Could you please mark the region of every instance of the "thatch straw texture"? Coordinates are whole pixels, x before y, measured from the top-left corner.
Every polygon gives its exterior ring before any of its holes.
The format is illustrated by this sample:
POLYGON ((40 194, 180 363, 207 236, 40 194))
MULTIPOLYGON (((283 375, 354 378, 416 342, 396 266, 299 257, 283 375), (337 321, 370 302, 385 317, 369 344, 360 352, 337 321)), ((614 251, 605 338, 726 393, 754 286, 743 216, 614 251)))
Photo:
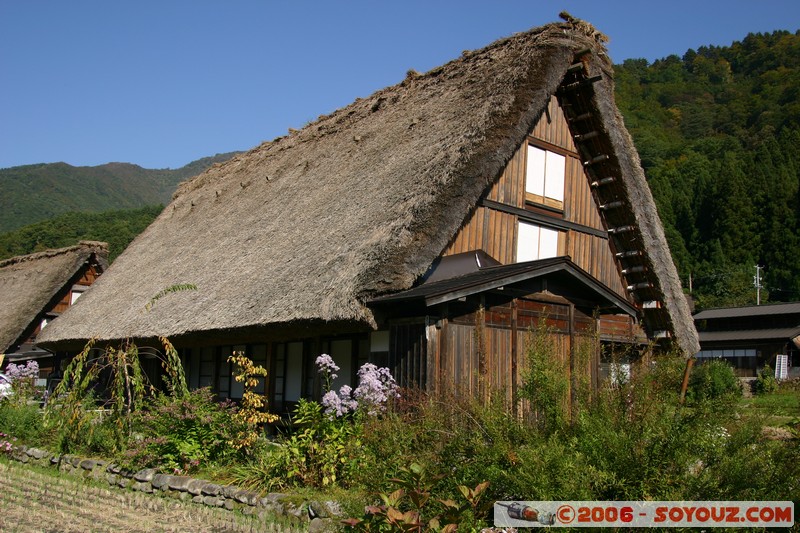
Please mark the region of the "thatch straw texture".
POLYGON ((0 308, 0 353, 4 352, 20 338, 37 318, 50 306, 56 304, 53 300, 66 288, 70 287, 75 277, 80 275, 85 264, 95 255, 102 266, 107 266, 108 247, 106 243, 84 241, 75 246, 20 256, 0 261, 0 298, 4 304, 0 308))
MULTIPOLYGON (((326 116, 285 137, 265 143, 184 183, 159 218, 129 246, 91 291, 41 336, 44 345, 93 337, 105 340, 173 336, 267 326, 280 327, 305 321, 358 323, 366 327, 374 325, 373 314, 364 302, 373 296, 409 288, 441 253, 489 185, 496 179, 544 110, 578 50, 594 49, 595 60, 609 64, 596 34, 572 24, 552 24, 496 42, 424 74, 409 73, 405 80, 326 116), (152 297, 174 284, 194 284, 198 289, 170 293, 145 310, 152 297)), ((634 151, 626 133, 622 150, 634 151)), ((665 246, 665 259, 674 271, 665 246)), ((609 112, 612 123, 620 118, 609 112)))
POLYGON ((662 294, 660 299, 668 312, 672 332, 679 348, 687 356, 692 356, 700 350, 698 335, 691 314, 677 271, 673 262, 661 222, 637 152, 629 133, 624 125, 623 119, 615 105, 613 95, 613 85, 609 83, 599 83, 595 85, 596 92, 595 101, 604 119, 607 133, 621 170, 620 174, 628 196, 628 201, 637 230, 645 247, 648 267, 655 278, 654 282, 662 294))

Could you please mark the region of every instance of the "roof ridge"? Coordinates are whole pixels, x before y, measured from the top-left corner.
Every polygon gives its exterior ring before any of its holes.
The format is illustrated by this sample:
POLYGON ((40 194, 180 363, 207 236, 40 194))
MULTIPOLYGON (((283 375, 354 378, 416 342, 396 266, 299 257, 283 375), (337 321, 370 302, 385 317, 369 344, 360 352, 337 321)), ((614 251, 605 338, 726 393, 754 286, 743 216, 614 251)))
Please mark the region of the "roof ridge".
POLYGON ((0 261, 0 268, 22 263, 55 257, 82 250, 95 251, 107 254, 109 246, 107 242, 82 240, 78 244, 66 247, 45 250, 28 254, 11 257, 0 261))
MULTIPOLYGON (((611 64, 604 42, 608 40, 606 36, 595 29, 590 23, 574 18, 566 22, 552 22, 497 39, 489 44, 476 49, 462 51, 460 56, 421 73, 410 68, 401 81, 378 89, 364 97, 357 97, 350 102, 328 113, 324 113, 297 129, 289 127, 287 133, 264 142, 226 161, 217 164, 180 184, 171 198, 175 200, 205 186, 213 175, 218 175, 245 162, 255 153, 273 150, 281 151, 291 149, 296 145, 339 133, 343 129, 379 111, 385 102, 392 104, 404 96, 404 92, 411 90, 417 85, 434 80, 449 71, 454 71, 470 62, 479 61, 496 50, 516 41, 524 42, 531 41, 529 46, 540 47, 551 45, 559 45, 559 41, 570 41, 582 47, 591 46, 606 63, 611 64)), ((418 117, 409 124, 411 128, 414 124, 418 117)), ((267 175, 267 182, 273 177, 267 175)))

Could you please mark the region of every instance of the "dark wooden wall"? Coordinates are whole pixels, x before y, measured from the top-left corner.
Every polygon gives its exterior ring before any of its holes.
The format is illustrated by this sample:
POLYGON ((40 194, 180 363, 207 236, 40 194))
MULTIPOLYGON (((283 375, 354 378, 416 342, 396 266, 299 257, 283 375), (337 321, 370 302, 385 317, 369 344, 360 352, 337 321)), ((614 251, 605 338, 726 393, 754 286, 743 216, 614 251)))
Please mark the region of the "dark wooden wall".
MULTIPOLYGON (((503 298, 488 296, 468 298, 466 302, 453 303, 440 310, 443 317, 438 323, 427 328, 428 358, 437 363, 432 366, 430 388, 448 388, 473 397, 484 397, 497 392, 503 393, 508 402, 512 402, 527 370, 527 350, 535 335, 548 335, 548 343, 552 345, 554 362, 570 369, 570 359, 575 357, 574 350, 580 343, 597 343, 595 318, 580 311, 563 299, 542 295, 532 295, 524 298, 503 298)), ((575 371, 581 373, 585 378, 596 382, 599 351, 593 345, 591 361, 582 363, 575 371)))

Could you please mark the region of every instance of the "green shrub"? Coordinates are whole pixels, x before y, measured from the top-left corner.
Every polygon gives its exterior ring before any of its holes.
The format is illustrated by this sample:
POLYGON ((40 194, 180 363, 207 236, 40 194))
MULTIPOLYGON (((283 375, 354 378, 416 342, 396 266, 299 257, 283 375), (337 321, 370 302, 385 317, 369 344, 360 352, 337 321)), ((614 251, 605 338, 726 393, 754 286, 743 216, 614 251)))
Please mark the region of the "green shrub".
POLYGON ((37 405, 26 404, 4 400, 0 400, 0 432, 7 434, 16 438, 23 442, 31 444, 39 444, 38 442, 44 432, 42 412, 37 405))
POLYGON ((389 494, 380 494, 382 504, 366 506, 363 518, 351 518, 344 521, 346 531, 366 532, 379 531, 439 531, 454 532, 459 529, 473 531, 479 530, 484 524, 475 517, 485 515, 491 503, 484 500, 484 493, 489 483, 485 482, 471 488, 459 485, 460 503, 452 499, 444 500, 432 498, 432 488, 442 476, 430 476, 421 464, 413 463, 407 468, 401 466, 401 476, 391 481, 401 487, 389 494))
POLYGON ((779 388, 778 382, 774 376, 774 372, 769 365, 766 365, 758 374, 754 384, 754 392, 757 394, 768 394, 776 392, 779 388))
POLYGON ((729 400, 739 398, 742 393, 741 383, 736 376, 732 366, 723 360, 714 359, 697 365, 692 370, 686 397, 692 402, 708 400, 729 400))
POLYGON ((527 360, 519 396, 530 403, 530 415, 539 429, 551 433, 567 423, 570 415, 569 410, 570 381, 568 363, 556 355, 558 351, 551 329, 547 327, 543 319, 537 328, 528 333, 526 356, 527 360))
POLYGON ((56 395, 50 399, 43 413, 43 431, 49 446, 60 453, 80 453, 89 455, 110 456, 118 452, 123 444, 117 423, 107 410, 101 408, 92 391, 84 391, 80 394, 56 395))
POLYGON ((295 486, 316 487, 340 486, 347 487, 352 485, 354 470, 360 466, 362 425, 360 420, 349 417, 334 417, 324 414, 321 404, 301 398, 294 413, 290 432, 279 441, 266 447, 246 464, 238 467, 230 473, 236 483, 260 490, 268 490, 295 486))
POLYGON ((146 402, 143 408, 135 412, 132 418, 133 437, 123 454, 122 463, 126 466, 134 469, 153 467, 186 473, 223 462, 236 456, 236 450, 231 444, 237 434, 245 428, 234 421, 234 405, 217 403, 209 387, 190 392, 180 399, 160 392, 146 402))

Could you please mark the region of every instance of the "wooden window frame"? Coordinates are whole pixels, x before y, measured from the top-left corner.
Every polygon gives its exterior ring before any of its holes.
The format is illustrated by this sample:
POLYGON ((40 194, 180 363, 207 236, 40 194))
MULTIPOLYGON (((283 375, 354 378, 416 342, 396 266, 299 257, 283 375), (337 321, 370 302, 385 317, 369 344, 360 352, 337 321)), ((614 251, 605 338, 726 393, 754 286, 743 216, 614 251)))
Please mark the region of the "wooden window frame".
MULTIPOLYGON (((534 137, 528 137, 524 157, 523 171, 524 173, 524 187, 527 188, 528 156, 528 148, 530 146, 565 157, 565 159, 571 159, 579 160, 579 156, 574 152, 559 146, 555 145, 534 137)), ((530 193, 525 190, 525 199, 526 207, 537 207, 542 208, 554 213, 563 214, 564 208, 564 200, 558 200, 530 193)), ((568 183, 567 169, 569 168, 569 163, 565 164, 564 187, 563 195, 566 199, 566 191, 568 183)))
POLYGON ((563 247, 563 241, 562 236, 565 232, 553 228, 522 220, 517 220, 517 234, 515 254, 515 263, 558 257, 560 252, 563 247), (535 257, 523 259, 520 259, 521 229, 524 226, 529 226, 538 230, 537 236, 536 251, 535 257), (552 232, 555 236, 556 242, 555 253, 551 255, 542 256, 542 238, 541 231, 552 232))

